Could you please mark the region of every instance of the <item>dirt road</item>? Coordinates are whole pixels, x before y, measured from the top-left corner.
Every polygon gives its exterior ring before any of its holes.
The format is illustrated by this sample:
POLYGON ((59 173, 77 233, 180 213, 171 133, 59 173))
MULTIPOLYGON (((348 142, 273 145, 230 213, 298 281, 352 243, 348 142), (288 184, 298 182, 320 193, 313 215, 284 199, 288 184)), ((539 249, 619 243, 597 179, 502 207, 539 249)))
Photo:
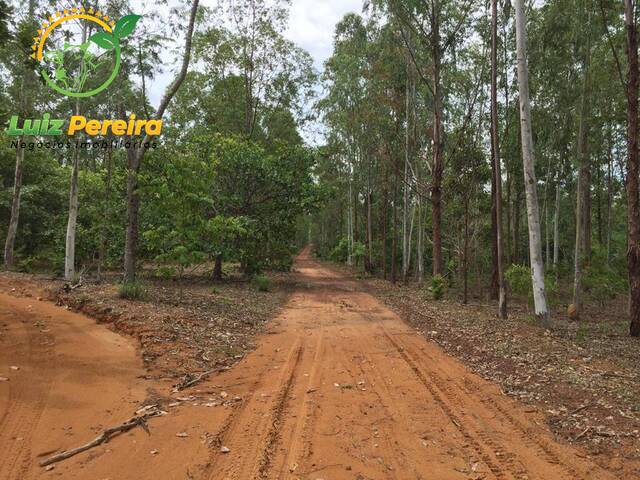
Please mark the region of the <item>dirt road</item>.
MULTIPOLYGON (((149 395, 150 382, 136 378, 143 373, 130 342, 82 317, 46 304, 0 296, 0 322, 7 325, 0 355, 0 376, 11 376, 10 381, 0 383, 0 479, 56 478, 98 480, 159 479, 245 480, 254 479, 423 479, 436 480, 477 479, 601 480, 614 479, 572 448, 558 444, 545 428, 541 415, 506 398, 497 388, 474 375, 415 332, 357 284, 314 262, 305 251, 295 264, 301 285, 261 339, 257 350, 232 369, 174 397, 183 397, 182 406, 169 409, 169 415, 151 420, 151 436, 139 429, 62 463, 47 473, 37 466, 37 454, 78 446, 94 437, 99 428, 123 421, 149 395), (50 332, 33 325, 43 318, 50 332), (13 364, 25 366, 18 371, 8 369, 13 364), (227 406, 213 405, 226 398, 227 406)), ((168 396, 169 384, 153 384, 153 389, 168 396)))

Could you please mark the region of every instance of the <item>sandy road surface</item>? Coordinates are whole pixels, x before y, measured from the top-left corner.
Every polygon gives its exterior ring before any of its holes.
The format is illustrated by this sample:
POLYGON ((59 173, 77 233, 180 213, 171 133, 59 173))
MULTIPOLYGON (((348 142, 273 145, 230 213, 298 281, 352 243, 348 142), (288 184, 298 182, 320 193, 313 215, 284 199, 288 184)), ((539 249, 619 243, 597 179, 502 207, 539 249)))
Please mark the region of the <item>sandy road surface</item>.
MULTIPOLYGON (((37 455, 48 450, 74 447, 94 437, 94 427, 120 423, 144 397, 151 383, 135 378, 141 373, 130 342, 79 316, 39 303, 26 310, 26 301, 0 296, 0 323, 4 322, 14 344, 0 352, 0 377, 7 371, 7 364, 24 363, 18 380, 0 383, 0 479, 51 478, 99 480, 150 479, 246 480, 251 479, 419 479, 440 480, 473 479, 606 480, 615 478, 595 466, 578 451, 556 443, 537 413, 504 397, 497 388, 467 371, 462 365, 417 334, 378 301, 360 289, 358 283, 347 280, 312 260, 305 251, 295 264, 301 284, 282 313, 271 324, 269 332, 262 337, 257 350, 232 369, 186 393, 204 397, 224 392, 242 399, 226 407, 182 406, 151 422, 151 436, 139 429, 65 462, 48 473, 36 466, 37 455), (60 322, 47 334, 32 329, 33 320, 46 308, 60 322), (73 436, 62 429, 71 425, 73 436)), ((152 387, 169 392, 168 385, 157 384, 152 387)))

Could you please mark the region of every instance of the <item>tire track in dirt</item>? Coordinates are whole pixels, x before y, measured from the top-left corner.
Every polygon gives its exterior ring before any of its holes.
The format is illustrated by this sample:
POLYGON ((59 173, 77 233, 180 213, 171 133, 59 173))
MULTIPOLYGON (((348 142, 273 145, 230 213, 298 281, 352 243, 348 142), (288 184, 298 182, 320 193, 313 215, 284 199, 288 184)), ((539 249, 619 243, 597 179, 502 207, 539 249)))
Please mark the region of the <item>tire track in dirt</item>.
POLYGON ((501 451, 500 447, 494 441, 489 445, 490 449, 483 445, 486 441, 487 437, 483 438, 475 432, 470 429, 467 422, 462 420, 461 415, 453 411, 451 407, 451 402, 445 401, 446 392, 442 385, 442 380, 436 377, 430 375, 431 372, 424 373, 418 366, 414 360, 406 353, 405 349, 396 342, 386 330, 382 326, 382 331, 384 335, 415 374, 441 408, 443 412, 459 431, 464 438, 473 448, 497 479, 501 480, 507 478, 507 471, 515 478, 521 478, 521 475, 525 475, 529 472, 515 472, 511 462, 504 462, 497 453, 501 451))
POLYGON ((268 474, 272 464, 272 459, 274 455, 277 445, 281 438, 281 429, 284 417, 285 410, 290 399, 291 392, 298 375, 298 368, 304 352, 304 343, 297 348, 294 362, 287 379, 280 391, 275 406, 272 410, 271 415, 271 424, 267 434, 265 446, 263 450, 258 469, 258 478, 268 478, 268 474))
MULTIPOLYGON (((548 463, 556 465, 565 470, 571 479, 580 480, 589 480, 592 478, 589 472, 579 472, 578 467, 574 466, 572 460, 567 456, 562 454, 548 441, 543 439, 535 429, 527 426, 513 415, 498 402, 496 402, 491 398, 481 394, 479 401, 483 404, 485 408, 491 411, 496 415, 507 421, 513 427, 522 434, 522 438, 526 446, 537 451, 540 457, 545 459, 548 463)), ((470 383, 476 392, 482 392, 482 388, 477 381, 470 378, 465 378, 466 382, 470 383)), ((455 378, 451 378, 450 383, 457 386, 461 390, 469 394, 468 389, 463 387, 455 378)), ((435 368, 438 368, 434 357, 425 352, 424 354, 430 359, 435 368)))
MULTIPOLYGON (((299 341, 288 351, 275 400, 267 406, 258 400, 254 394, 239 408, 227 420, 217 436, 219 445, 228 445, 233 449, 230 455, 219 451, 215 453, 208 468, 210 480, 223 479, 244 480, 266 478, 270 467, 271 457, 280 436, 279 431, 292 387, 297 377, 300 361, 304 352, 304 344, 299 341)), ((258 376, 255 388, 264 385, 263 380, 268 379, 268 373, 264 372, 258 376)))
MULTIPOLYGON (((389 332, 382 327, 385 335, 396 347, 401 355, 419 370, 425 372, 439 389, 453 402, 462 405, 475 404, 474 410, 476 414, 472 421, 468 415, 463 414, 467 426, 474 425, 477 433, 480 438, 503 458, 510 471, 520 476, 524 475, 528 478, 537 478, 536 473, 526 469, 522 460, 513 449, 508 449, 495 440, 496 432, 496 418, 506 421, 512 429, 521 438, 522 446, 535 453, 533 456, 542 460, 557 471, 555 478, 565 478, 569 480, 589 480, 593 478, 592 473, 580 471, 574 465, 571 459, 562 454, 547 441, 543 440, 532 428, 527 427, 498 402, 484 396, 480 398, 470 396, 467 388, 450 375, 443 371, 437 359, 421 349, 422 354, 428 358, 429 368, 425 368, 425 362, 420 362, 420 354, 416 353, 415 348, 393 338, 389 332), (440 370, 443 375, 447 375, 447 381, 439 374, 435 370, 440 370), (481 406, 491 413, 484 412, 477 406, 481 406)), ((472 383, 476 391, 482 391, 481 386, 471 380, 466 380, 472 383)), ((602 472, 603 478, 608 478, 606 473, 602 472)))
MULTIPOLYGON (((411 375, 418 378, 433 402, 423 402, 437 404, 456 429, 472 448, 463 445, 463 450, 471 450, 480 457, 479 460, 499 479, 507 478, 505 472, 510 470, 508 465, 503 465, 498 455, 493 457, 490 452, 500 451, 496 444, 471 433, 464 425, 460 418, 453 411, 437 390, 432 386, 433 382, 426 378, 409 359, 404 357, 403 348, 397 345, 380 323, 372 313, 380 313, 375 309, 367 309, 341 300, 341 304, 351 311, 364 317, 371 324, 380 327, 381 336, 387 345, 382 348, 390 352, 398 353, 411 375), (485 444, 492 448, 486 448, 485 444)), ((371 367, 370 373, 376 377, 374 393, 378 399, 378 403, 384 408, 388 416, 394 418, 391 429, 403 418, 407 418, 406 408, 401 412, 402 406, 397 406, 397 389, 393 382, 393 378, 386 379, 384 373, 389 371, 389 365, 381 365, 373 360, 369 354, 364 356, 371 367)), ((366 345, 360 340, 354 340, 356 344, 350 344, 350 348, 356 351, 366 352, 371 350, 371 345, 366 345)), ((355 333, 350 338, 356 339, 362 336, 355 333)), ((362 373, 366 375, 361 363, 359 366, 362 373)), ((395 377, 400 375, 395 369, 395 377)), ((406 429, 408 425, 401 425, 406 429)))
MULTIPOLYGON (((382 444, 382 452, 389 452, 395 450, 395 446, 392 440, 395 437, 393 425, 393 414, 377 390, 372 390, 372 394, 376 399, 380 408, 384 414, 377 419, 371 422, 370 427, 386 422, 389 426, 382 430, 382 437, 380 437, 380 430, 375 430, 371 440, 378 442, 374 446, 382 444)), ((379 460, 386 470, 385 474, 388 479, 399 479, 397 472, 404 470, 394 455, 386 460, 380 455, 379 460)), ((353 384, 357 384, 357 377, 347 363, 343 363, 343 368, 348 373, 352 380, 353 384)), ((344 355, 347 356, 348 354, 345 350, 344 355)))
POLYGON ((309 399, 314 390, 322 381, 322 371, 318 375, 318 371, 321 366, 320 360, 324 351, 324 329, 321 327, 314 345, 314 351, 311 368, 306 385, 302 385, 304 389, 300 398, 290 435, 287 439, 287 452, 280 463, 279 474, 279 478, 290 478, 298 468, 301 461, 308 453, 311 447, 309 439, 313 424, 313 407, 309 407, 310 403, 315 406, 315 402, 309 399))
MULTIPOLYGON (((398 451, 397 445, 393 443, 407 434, 408 427, 406 420, 410 415, 404 405, 399 404, 393 393, 395 386, 388 384, 394 380, 385 378, 383 371, 371 355, 371 344, 367 345, 360 339, 361 335, 353 328, 350 328, 350 341, 348 350, 343 347, 343 353, 345 357, 357 352, 360 361, 354 361, 361 375, 355 375, 347 365, 347 369, 354 379, 362 378, 370 395, 376 398, 376 403, 384 413, 388 426, 383 432, 385 446, 384 451, 398 451), (371 368, 368 369, 363 368, 365 363, 371 368)), ((415 467, 407 467, 405 450, 400 449, 397 456, 392 456, 389 462, 392 467, 387 473, 388 478, 404 478, 409 474, 416 476, 415 467)))

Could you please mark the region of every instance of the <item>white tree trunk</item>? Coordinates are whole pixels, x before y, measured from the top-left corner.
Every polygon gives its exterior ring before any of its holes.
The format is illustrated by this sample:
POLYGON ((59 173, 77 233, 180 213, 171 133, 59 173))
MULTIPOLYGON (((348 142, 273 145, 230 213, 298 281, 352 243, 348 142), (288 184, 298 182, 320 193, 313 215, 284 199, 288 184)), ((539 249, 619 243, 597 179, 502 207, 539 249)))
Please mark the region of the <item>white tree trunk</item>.
MULTIPOLYGON (((65 280, 72 281, 75 276, 75 241, 77 226, 77 220, 79 205, 78 196, 79 150, 77 147, 74 151, 72 166, 72 171, 70 185, 68 221, 66 235, 65 260, 65 280)), ((80 115, 80 99, 77 98, 75 104, 75 115, 80 115)), ((88 32, 85 26, 82 31, 82 43, 84 44, 87 40, 88 32)))
POLYGON ((75 148, 73 158, 72 171, 70 185, 68 222, 67 226, 66 235, 65 264, 65 278, 68 282, 74 280, 75 274, 75 242, 78 211, 79 207, 78 194, 78 181, 79 159, 79 150, 75 148))
MULTIPOLYGON (((14 249, 18 226, 21 194, 22 176, 22 166, 24 159, 24 149, 19 147, 17 150, 16 157, 14 184, 12 199, 11 213, 4 250, 4 265, 6 269, 11 269, 14 265, 14 249)), ((20 136, 17 142, 22 143, 24 137, 20 136)))
POLYGON ((517 65, 519 91, 523 165, 527 210, 529 237, 529 248, 532 273, 533 294, 535 313, 545 324, 549 319, 544 278, 544 267, 542 254, 540 220, 537 190, 537 182, 535 173, 531 119, 527 60, 526 53, 526 20, 524 0, 515 0, 517 65))
POLYGON ((408 273, 410 256, 409 249, 410 240, 409 225, 409 172, 410 150, 410 122, 409 117, 410 101, 410 90, 409 81, 407 78, 406 95, 406 110, 405 149, 405 157, 403 183, 403 205, 402 228, 402 276, 403 282, 406 281, 408 273))
POLYGON ((556 182, 555 202, 554 221, 554 241, 553 264, 555 269, 557 269, 559 260, 559 226, 560 204, 561 197, 560 182, 560 170, 558 170, 558 174, 556 182))
MULTIPOLYGON (((415 222, 416 207, 412 205, 411 210, 411 219, 409 231, 408 235, 407 250, 407 266, 406 264, 407 272, 408 277, 408 272, 411 266, 412 248, 412 244, 413 234, 415 222)), ((406 282, 406 277, 405 280, 406 282)))

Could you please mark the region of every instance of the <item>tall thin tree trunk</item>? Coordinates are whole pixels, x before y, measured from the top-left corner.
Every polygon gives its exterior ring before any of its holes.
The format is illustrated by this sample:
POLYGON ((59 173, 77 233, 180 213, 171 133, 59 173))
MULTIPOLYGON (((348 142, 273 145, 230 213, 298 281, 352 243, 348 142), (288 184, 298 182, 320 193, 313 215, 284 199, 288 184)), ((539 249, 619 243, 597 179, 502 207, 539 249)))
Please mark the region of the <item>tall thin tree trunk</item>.
POLYGON ((580 320, 581 304, 581 290, 582 268, 583 257, 582 255, 583 241, 582 237, 583 231, 583 223, 582 208, 583 208, 582 193, 583 183, 578 179, 576 197, 577 197, 576 208, 575 242, 574 251, 574 272, 573 303, 573 311, 571 314, 572 319, 576 320, 580 320))
MULTIPOLYGON (((574 275, 573 308, 572 317, 576 320, 580 319, 582 304, 582 276, 585 262, 589 255, 591 231, 590 224, 590 167, 588 143, 590 92, 590 59, 591 42, 590 33, 587 33, 586 51, 584 62, 584 75, 580 114, 578 138, 578 171, 576 201, 576 232, 574 254, 574 275)), ((589 9, 587 25, 590 25, 591 13, 589 9)))
POLYGON ((638 51, 638 36, 635 14, 635 2, 631 0, 624 0, 625 12, 625 22, 627 38, 628 72, 627 95, 628 106, 627 145, 627 172, 626 179, 628 210, 628 245, 627 260, 628 264, 630 333, 634 337, 640 336, 640 223, 639 174, 638 116, 638 98, 639 76, 638 51))
MULTIPOLYGON (((387 162, 383 162, 384 166, 384 176, 382 198, 383 205, 382 206, 382 216, 381 220, 382 230, 382 262, 383 278, 388 279, 388 263, 387 261, 388 249, 388 190, 389 170, 387 166, 387 162)), ((385 156, 389 153, 385 151, 385 156)))
POLYGON ((491 87, 491 123, 493 178, 492 182, 495 193, 492 209, 495 213, 495 247, 496 251, 495 266, 497 274, 499 295, 498 314, 501 319, 507 318, 507 308, 506 287, 504 278, 503 265, 502 212, 502 178, 500 158, 497 89, 497 60, 498 38, 497 29, 498 21, 497 0, 492 0, 492 43, 491 60, 492 64, 491 87))
MULTIPOLYGON (((79 207, 79 198, 78 183, 80 154, 80 150, 76 147, 73 153, 71 178, 70 181, 69 204, 68 220, 65 240, 65 278, 68 282, 74 280, 75 274, 75 250, 77 223, 77 219, 79 207)), ((80 115, 80 99, 78 98, 75 103, 75 115, 80 115)), ((84 27, 82 36, 84 44, 87 36, 87 29, 84 27)))
MULTIPOLYGON (((497 219, 496 206, 497 200, 495 180, 495 159, 492 151, 491 164, 492 162, 491 190, 491 257, 492 265, 489 289, 489 299, 493 301, 498 300, 499 296, 498 252, 497 237, 497 219)), ((491 133, 493 137, 493 125, 491 125, 491 133)), ((494 148, 493 139, 492 140, 492 148, 494 148)))
POLYGON ((136 151, 128 149, 127 154, 128 159, 127 168, 127 219, 125 243, 124 268, 125 273, 124 278, 125 282, 135 282, 137 256, 138 228, 139 196, 137 189, 139 169, 141 163, 136 151))
POLYGON ((411 209, 411 219, 408 238, 408 250, 407 252, 408 256, 407 269, 409 270, 411 267, 412 250, 413 244, 413 235, 415 222, 416 210, 415 204, 411 209))
POLYGON ((596 211, 597 233, 597 237, 599 246, 602 247, 604 244, 603 227, 602 204, 602 194, 600 186, 602 181, 602 170, 600 164, 596 170, 596 183, 597 187, 596 192, 596 211))
POLYGON ((368 164, 367 187, 367 232, 368 254, 368 266, 369 272, 373 272, 375 268, 373 258, 373 205, 372 207, 373 197, 372 172, 373 165, 372 164, 372 156, 368 154, 368 164))
POLYGON ((442 153, 442 101, 441 68, 442 55, 440 41, 440 0, 432 0, 432 6, 431 19, 433 74, 434 110, 433 121, 433 156, 431 192, 432 212, 433 246, 433 276, 443 275, 444 265, 442 251, 442 233, 441 229, 442 219, 442 180, 444 168, 442 153))
POLYGON ((522 190, 517 188, 513 211, 513 220, 512 243, 513 253, 512 264, 518 264, 521 262, 520 249, 520 233, 521 217, 522 195, 522 190))
POLYGON ((464 229, 463 252, 463 304, 468 304, 468 254, 469 232, 469 204, 468 193, 466 193, 464 201, 464 229))
POLYGON ((98 272, 98 281, 102 281, 102 271, 106 260, 107 254, 108 230, 108 224, 110 216, 111 185, 113 165, 112 149, 108 148, 106 151, 107 169, 105 179, 105 189, 103 213, 104 216, 101 231, 101 236, 99 249, 98 272))
MULTIPOLYGON (((406 150, 405 155, 404 171, 403 180, 403 198, 402 221, 402 281, 406 283, 409 266, 408 265, 409 261, 408 248, 410 240, 409 236, 409 163, 408 153, 406 150)), ((408 138, 408 131, 407 133, 407 140, 408 138)))
POLYGON ((397 221, 398 214, 397 216, 398 190, 398 176, 397 171, 394 175, 393 196, 392 230, 391 262, 391 280, 394 285, 397 281, 397 221))
MULTIPOLYGON (((507 243, 506 255, 509 260, 513 262, 512 221, 512 176, 509 155, 505 153, 506 185, 507 190, 506 195, 506 204, 507 208, 506 215, 507 226, 506 237, 506 245, 507 243)), ((507 32, 508 18, 505 18, 503 25, 503 40, 504 62, 504 84, 505 114, 504 141, 508 140, 509 136, 510 119, 509 114, 509 74, 508 49, 507 32)))
POLYGON ((418 225, 416 245, 416 278, 418 285, 422 285, 424 281, 424 260, 423 256, 424 246, 424 222, 422 204, 422 198, 419 192, 416 196, 418 213, 418 225))
POLYGON ((518 79, 520 99, 520 110, 521 134, 524 177, 528 220, 530 260, 531 264, 533 293, 536 316, 546 324, 549 318, 544 277, 544 267, 541 248, 540 218, 534 162, 531 114, 527 60, 526 53, 526 18, 524 0, 515 0, 517 60, 518 79))
MULTIPOLYGON (((18 146, 16 153, 16 157, 15 168, 10 220, 4 250, 4 267, 7 269, 12 269, 15 263, 14 250, 18 227, 21 195, 22 178, 24 155, 24 149, 18 146)), ((24 139, 24 136, 17 138, 20 145, 24 139)))
MULTIPOLYGON (((24 157, 25 153, 21 146, 25 138, 22 134, 18 139, 18 146, 16 152, 16 157, 14 173, 14 181, 10 217, 4 249, 4 267, 7 269, 13 269, 15 262, 15 244, 19 222, 20 205, 22 188, 22 181, 24 157)), ((20 79, 19 99, 20 109, 25 118, 28 113, 30 103, 25 96, 25 84, 27 81, 32 82, 33 76, 25 64, 22 78, 20 79)), ((34 21, 35 7, 35 0, 29 0, 28 9, 28 17, 30 21, 34 21)))
POLYGON ((552 158, 550 155, 545 179, 544 198, 544 220, 545 242, 545 257, 547 268, 551 263, 550 235, 549 218, 549 197, 548 193, 550 181, 551 173, 551 166, 552 158))
POLYGON ((612 218, 613 193, 612 180, 612 149, 611 140, 609 140, 609 146, 607 164, 607 230, 606 251, 607 265, 610 265, 611 253, 611 240, 612 218))
POLYGON ((366 217, 367 229, 367 271, 371 273, 374 269, 373 260, 373 231, 372 208, 372 193, 370 185, 367 191, 367 213, 366 217))
POLYGON ((410 31, 407 32, 408 45, 405 54, 406 71, 405 98, 405 144, 403 188, 402 237, 402 247, 403 251, 402 262, 402 276, 403 282, 406 282, 409 269, 410 257, 409 251, 411 239, 411 235, 409 231, 410 186, 410 167, 413 151, 412 132, 413 120, 412 116, 414 101, 414 93, 415 87, 412 73, 413 67, 413 61, 410 56, 411 40, 410 31))
POLYGON ((592 174, 591 161, 589 147, 589 136, 591 108, 591 36, 590 32, 591 18, 591 10, 588 6, 589 9, 587 13, 587 42, 584 66, 585 72, 583 102, 584 129, 581 150, 580 172, 581 174, 583 203, 582 208, 582 222, 583 228, 582 241, 583 243, 582 254, 584 258, 585 266, 589 264, 591 258, 592 244, 592 201, 591 194, 592 174))
POLYGON ((559 227, 560 211, 561 190, 560 179, 561 175, 561 171, 559 168, 558 171, 556 181, 555 203, 554 214, 554 243, 553 261, 554 269, 557 271, 559 259, 559 253, 560 231, 559 227))
POLYGON ((353 195, 351 167, 350 168, 349 188, 348 219, 348 246, 347 263, 349 266, 353 266, 353 259, 354 237, 354 211, 355 207, 353 203, 353 195))
MULTIPOLYGON (((138 217, 140 201, 137 187, 139 170, 146 151, 145 145, 149 142, 151 136, 146 134, 140 143, 143 147, 128 150, 127 208, 127 220, 124 259, 124 282, 134 282, 136 275, 138 232, 138 217)), ((196 15, 200 0, 193 0, 191 5, 189 21, 185 35, 184 51, 181 68, 161 99, 159 106, 153 117, 161 120, 169 104, 177 92, 186 77, 191 56, 192 39, 195 26, 196 15)))

